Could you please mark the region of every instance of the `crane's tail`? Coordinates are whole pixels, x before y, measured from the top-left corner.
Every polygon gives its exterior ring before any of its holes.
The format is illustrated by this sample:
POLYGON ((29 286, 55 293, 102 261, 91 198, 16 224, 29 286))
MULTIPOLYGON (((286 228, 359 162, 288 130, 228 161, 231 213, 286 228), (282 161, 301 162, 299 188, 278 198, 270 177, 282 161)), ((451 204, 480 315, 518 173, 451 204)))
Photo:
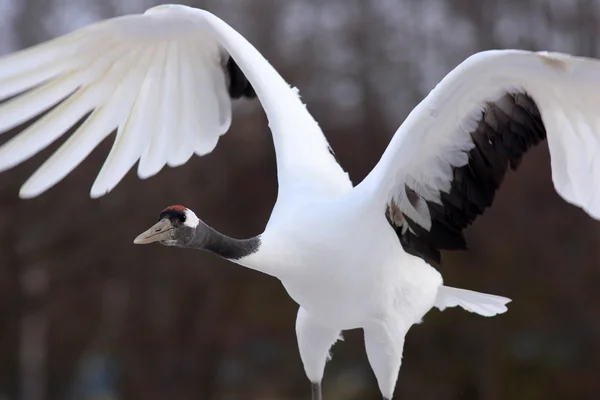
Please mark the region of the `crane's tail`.
POLYGON ((489 317, 506 312, 507 310, 506 304, 512 300, 504 297, 444 286, 440 286, 435 301, 434 306, 443 311, 446 307, 454 307, 459 306, 467 311, 476 313, 480 315, 489 317))

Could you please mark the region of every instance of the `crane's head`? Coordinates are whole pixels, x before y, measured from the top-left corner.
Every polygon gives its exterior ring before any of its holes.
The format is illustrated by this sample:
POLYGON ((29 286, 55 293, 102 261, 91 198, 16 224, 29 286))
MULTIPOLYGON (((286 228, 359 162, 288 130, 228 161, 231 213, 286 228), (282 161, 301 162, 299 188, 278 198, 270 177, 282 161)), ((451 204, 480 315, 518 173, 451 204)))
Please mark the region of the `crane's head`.
POLYGON ((156 242, 168 246, 175 246, 186 247, 196 238, 197 230, 201 222, 192 210, 180 205, 174 205, 166 208, 160 213, 158 222, 149 229, 136 237, 134 241, 135 244, 146 244, 156 242))

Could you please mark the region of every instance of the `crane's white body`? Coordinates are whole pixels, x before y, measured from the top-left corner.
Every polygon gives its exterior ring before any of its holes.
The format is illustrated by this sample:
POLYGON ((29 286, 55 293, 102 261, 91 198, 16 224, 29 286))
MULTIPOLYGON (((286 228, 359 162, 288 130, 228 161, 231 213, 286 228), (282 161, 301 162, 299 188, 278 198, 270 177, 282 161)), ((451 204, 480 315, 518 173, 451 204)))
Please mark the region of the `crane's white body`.
POLYGON ((279 188, 277 202, 263 234, 259 251, 236 262, 280 279, 291 297, 300 305, 296 330, 305 371, 312 382, 320 382, 329 349, 343 330, 363 327, 368 357, 384 397, 391 398, 400 366, 405 333, 430 309, 457 306, 488 316, 506 311, 506 298, 444 287, 439 272, 419 258, 406 253, 385 215, 386 204, 393 200, 404 214, 427 230, 431 223, 425 201, 440 202, 440 194, 450 190, 454 169, 468 164, 468 152, 474 146, 469 134, 481 116, 482 104, 514 89, 528 92, 538 104, 546 129, 552 158, 553 181, 559 194, 597 219, 600 215, 600 138, 600 62, 566 55, 515 51, 493 51, 476 54, 452 71, 409 116, 397 132, 377 165, 362 183, 355 188, 329 151, 326 139, 298 96, 255 48, 231 27, 210 13, 183 6, 157 6, 146 13, 107 20, 35 48, 0 59, 0 100, 31 90, 0 105, 0 132, 10 129, 71 96, 45 116, 0 148, 0 170, 10 168, 49 145, 90 110, 92 115, 24 185, 20 195, 28 198, 42 193, 69 173, 116 127, 116 141, 90 193, 94 198, 110 191, 139 159, 138 175, 145 179, 164 167, 184 164, 192 155, 210 153, 231 123, 231 105, 221 62, 224 51, 232 56, 253 86, 268 117, 276 150, 279 188), (406 187, 419 196, 413 204, 408 199, 406 187))
MULTIPOLYGON (((363 328, 369 357, 384 396, 391 399, 400 365, 405 335, 411 325, 419 322, 434 305, 438 291, 442 286, 442 278, 439 272, 421 259, 405 253, 396 234, 380 209, 348 194, 327 199, 293 202, 280 205, 281 214, 274 215, 261 237, 262 244, 259 252, 236 261, 245 266, 275 276, 280 280, 290 296, 301 306, 296 327, 300 350, 307 375, 312 382, 320 382, 329 349, 344 330, 363 328)), ((492 315, 506 310, 504 304, 509 300, 496 295, 492 315)), ((451 306, 444 301, 442 305, 451 306)))
POLYGON ((403 315, 409 325, 419 320, 433 305, 437 289, 443 283, 440 274, 421 259, 404 252, 396 234, 381 211, 346 197, 332 199, 293 205, 290 217, 283 219, 273 218, 261 237, 263 244, 259 252, 239 260, 240 264, 271 274, 280 279, 291 297, 315 318, 340 330, 363 327, 367 321, 389 315, 403 315))

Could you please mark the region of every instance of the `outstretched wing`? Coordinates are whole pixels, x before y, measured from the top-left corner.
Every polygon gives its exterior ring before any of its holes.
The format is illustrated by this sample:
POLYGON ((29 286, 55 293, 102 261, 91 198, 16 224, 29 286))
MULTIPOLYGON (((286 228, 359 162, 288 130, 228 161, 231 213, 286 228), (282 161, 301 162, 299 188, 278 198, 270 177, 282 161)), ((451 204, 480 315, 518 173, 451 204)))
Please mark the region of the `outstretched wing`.
POLYGON ((550 150, 553 183, 558 193, 567 201, 582 208, 595 219, 600 219, 600 61, 555 53, 538 53, 514 50, 482 52, 472 56, 447 75, 411 113, 395 134, 379 163, 356 189, 373 198, 374 205, 386 211, 388 219, 395 228, 406 250, 435 264, 440 262, 440 249, 461 249, 466 247, 462 231, 490 205, 508 167, 515 169, 526 151, 547 137, 550 150))
POLYGON ((0 134, 42 114, 43 116, 0 148, 0 170, 6 170, 29 158, 60 137, 83 118, 81 126, 35 173, 23 186, 20 193, 21 197, 33 197, 43 192, 66 176, 105 138, 116 129, 117 133, 113 146, 91 190, 91 197, 99 197, 112 190, 138 160, 138 176, 143 179, 154 175, 166 165, 175 166, 183 164, 194 154, 205 155, 214 149, 220 136, 228 130, 231 122, 231 97, 258 95, 269 120, 276 148, 280 192, 327 193, 352 186, 347 176, 330 153, 328 144, 321 131, 300 100, 296 91, 292 89, 255 48, 231 27, 208 12, 184 6, 166 5, 153 8, 142 15, 130 15, 100 22, 46 43, 0 58, 0 102, 0 134))

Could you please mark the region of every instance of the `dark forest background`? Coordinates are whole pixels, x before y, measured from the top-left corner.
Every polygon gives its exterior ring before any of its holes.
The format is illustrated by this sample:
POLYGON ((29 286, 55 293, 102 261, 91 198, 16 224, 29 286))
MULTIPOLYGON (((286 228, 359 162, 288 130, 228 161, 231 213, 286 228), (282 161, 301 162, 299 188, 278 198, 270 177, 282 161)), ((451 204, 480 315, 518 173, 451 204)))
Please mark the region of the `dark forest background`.
MULTIPOLYGON (((275 162, 270 134, 259 104, 244 101, 236 106, 233 126, 214 152, 142 182, 133 170, 111 194, 94 201, 87 194, 112 142, 112 137, 61 184, 34 200, 19 200, 18 187, 60 143, 20 166, 0 175, 0 400, 309 399, 309 389, 296 347, 294 325, 297 308, 276 280, 220 260, 208 254, 157 246, 133 246, 132 239, 154 222, 161 209, 170 204, 185 204, 210 224, 231 235, 244 238, 262 232, 276 196, 275 162)), ((483 400, 600 399, 600 224, 560 199, 552 187, 546 144, 529 153, 517 174, 510 172, 491 209, 467 231, 470 252, 445 254, 441 270, 448 284, 512 297, 508 314, 488 319, 454 309, 443 312, 433 311, 409 332, 396 394, 398 399, 483 400)), ((563 51, 586 56, 600 56, 600 1, 590 0, 285 0, 209 0, 181 2, 211 10, 247 37, 302 94, 355 183, 359 182, 377 161, 393 133, 408 113, 448 71, 474 52, 497 47, 563 51)), ((139 0, 0 0, 0 55, 29 46, 103 18, 141 11, 161 1, 139 0)), ((361 332, 346 332, 344 341, 336 345, 325 375, 324 394, 327 400, 380 398, 366 359, 361 332)))

